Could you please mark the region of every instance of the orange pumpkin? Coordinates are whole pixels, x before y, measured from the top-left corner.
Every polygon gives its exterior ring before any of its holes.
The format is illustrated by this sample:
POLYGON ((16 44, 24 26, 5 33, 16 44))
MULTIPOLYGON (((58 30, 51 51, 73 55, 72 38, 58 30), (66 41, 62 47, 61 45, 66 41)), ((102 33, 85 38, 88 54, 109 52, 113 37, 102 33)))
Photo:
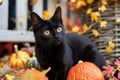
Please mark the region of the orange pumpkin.
POLYGON ((72 67, 68 73, 67 80, 104 80, 104 77, 101 70, 94 64, 90 62, 79 62, 79 63, 72 67))
POLYGON ((30 56, 27 52, 23 51, 18 51, 17 45, 13 46, 15 47, 15 53, 13 53, 10 57, 10 64, 12 68, 23 68, 26 64, 27 60, 31 57, 30 56))

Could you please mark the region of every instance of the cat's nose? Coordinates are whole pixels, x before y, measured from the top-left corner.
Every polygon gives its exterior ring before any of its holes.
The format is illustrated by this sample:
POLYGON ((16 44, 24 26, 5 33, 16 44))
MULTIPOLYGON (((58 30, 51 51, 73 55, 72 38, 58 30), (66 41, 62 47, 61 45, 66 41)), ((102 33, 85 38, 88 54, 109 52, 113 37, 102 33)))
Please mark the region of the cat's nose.
POLYGON ((59 36, 55 36, 54 39, 57 41, 59 41, 59 36))
POLYGON ((58 40, 59 36, 57 34, 54 36, 56 40, 57 38, 58 40))

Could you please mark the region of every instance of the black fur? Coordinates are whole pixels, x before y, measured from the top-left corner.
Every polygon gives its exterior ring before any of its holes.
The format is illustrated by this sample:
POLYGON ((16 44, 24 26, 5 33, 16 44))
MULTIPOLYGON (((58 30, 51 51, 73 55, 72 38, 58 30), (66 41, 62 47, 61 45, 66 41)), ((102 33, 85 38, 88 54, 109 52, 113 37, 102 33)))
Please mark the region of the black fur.
POLYGON ((31 15, 31 20, 33 25, 33 29, 35 38, 35 43, 36 47, 35 52, 36 52, 36 56, 40 64, 43 69, 48 69, 46 68, 51 67, 51 71, 46 75, 49 77, 49 80, 66 80, 67 74, 69 69, 79 61, 77 60, 89 61, 95 63, 101 70, 102 68, 102 66, 106 64, 104 59, 99 52, 96 47, 90 40, 83 36, 78 35, 75 33, 65 33, 65 31, 64 27, 62 23, 61 13, 61 9, 62 8, 58 7, 55 12, 52 18, 48 20, 44 20, 40 18, 37 14, 33 12, 31 15), (45 35, 44 32, 45 30, 49 30, 50 32, 50 34, 49 35, 45 35), (62 29, 59 33, 57 30, 59 26, 62 29))

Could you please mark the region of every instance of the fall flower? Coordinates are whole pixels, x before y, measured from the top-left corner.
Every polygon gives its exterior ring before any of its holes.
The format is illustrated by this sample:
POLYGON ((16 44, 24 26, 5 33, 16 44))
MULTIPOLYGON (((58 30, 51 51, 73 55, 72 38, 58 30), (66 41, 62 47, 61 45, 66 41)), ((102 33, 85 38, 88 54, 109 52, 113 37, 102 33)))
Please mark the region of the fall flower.
POLYGON ((117 59, 116 58, 114 63, 120 68, 120 60, 117 59))
POLYGON ((107 77, 107 80, 120 80, 120 59, 116 58, 113 64, 114 65, 109 65, 111 64, 104 66, 103 65, 103 69, 105 69, 103 72, 103 73, 106 79, 107 77))
POLYGON ((114 69, 111 65, 106 65, 108 66, 104 66, 102 67, 106 70, 102 72, 104 73, 103 74, 107 76, 108 77, 112 76, 112 73, 114 69))

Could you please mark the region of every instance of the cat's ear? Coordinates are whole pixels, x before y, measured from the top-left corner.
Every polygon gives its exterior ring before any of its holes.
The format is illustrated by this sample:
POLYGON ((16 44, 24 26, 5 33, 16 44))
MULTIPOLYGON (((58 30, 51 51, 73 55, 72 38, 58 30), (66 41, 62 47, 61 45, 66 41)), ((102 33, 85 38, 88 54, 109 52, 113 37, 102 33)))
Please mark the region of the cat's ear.
POLYGON ((31 21, 33 26, 37 25, 38 23, 41 24, 42 24, 43 21, 41 17, 38 16, 40 15, 38 15, 34 12, 32 12, 31 15, 31 21))
POLYGON ((62 24, 62 20, 61 11, 61 7, 57 7, 57 8, 54 14, 51 19, 54 20, 60 21, 62 24))

